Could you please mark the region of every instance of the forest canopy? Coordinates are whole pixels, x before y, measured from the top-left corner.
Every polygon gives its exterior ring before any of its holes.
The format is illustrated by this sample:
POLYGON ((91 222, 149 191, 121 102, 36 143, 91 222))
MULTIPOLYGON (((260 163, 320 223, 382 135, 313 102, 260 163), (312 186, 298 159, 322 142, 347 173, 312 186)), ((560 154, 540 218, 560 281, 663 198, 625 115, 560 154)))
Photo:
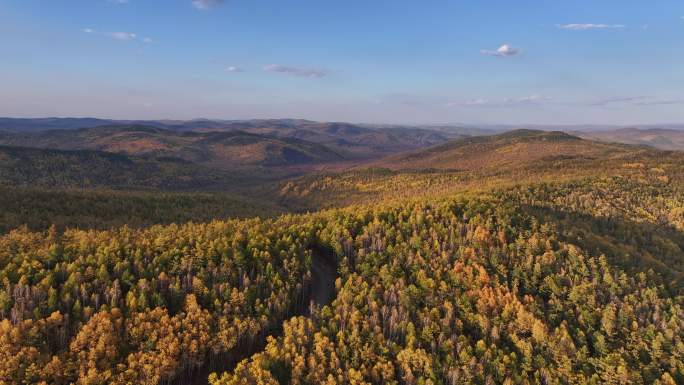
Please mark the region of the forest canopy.
MULTIPOLYGON (((45 226, 9 228, 0 238, 0 382, 10 384, 395 384, 399 385, 514 384, 684 384, 684 199, 679 155, 639 150, 606 159, 555 158, 512 170, 515 179, 493 169, 463 170, 393 170, 378 168, 309 176, 282 183, 273 192, 286 204, 306 204, 321 208, 326 198, 332 208, 309 213, 189 222, 168 216, 168 225, 122 225, 115 221, 101 229, 45 226), (330 286, 332 301, 315 301, 322 276, 330 286), (322 262, 335 265, 327 274, 322 262), (404 186, 404 194, 392 193, 404 186)), ((157 212, 165 212, 164 206, 189 205, 194 194, 157 197, 157 212)), ((102 192, 110 202, 133 208, 124 193, 102 192)), ((133 195, 142 211, 152 195, 133 195)), ((198 205, 218 205, 217 196, 209 195, 198 205)), ((39 189, 26 196, 51 196, 39 189)), ((92 199, 86 192, 71 199, 92 199)))

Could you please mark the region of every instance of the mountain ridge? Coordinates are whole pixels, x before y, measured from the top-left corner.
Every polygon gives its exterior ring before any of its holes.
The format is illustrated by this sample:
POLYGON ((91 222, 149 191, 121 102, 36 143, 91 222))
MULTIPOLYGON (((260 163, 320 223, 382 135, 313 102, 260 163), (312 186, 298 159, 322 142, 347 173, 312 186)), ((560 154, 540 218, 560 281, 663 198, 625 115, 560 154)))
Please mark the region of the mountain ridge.
POLYGON ((452 140, 446 143, 424 149, 402 154, 394 155, 376 162, 374 166, 385 167, 392 169, 435 169, 450 170, 501 169, 517 169, 524 168, 536 161, 540 161, 552 157, 558 160, 587 159, 599 156, 615 155, 630 152, 622 145, 617 145, 602 143, 584 139, 559 131, 546 131, 522 129, 494 135, 452 140))
POLYGON ((271 167, 344 161, 343 156, 325 146, 295 138, 277 138, 272 136, 241 131, 180 132, 158 127, 142 125, 106 125, 90 128, 80 128, 72 130, 51 130, 39 132, 19 133, 0 133, 0 144, 28 147, 51 148, 66 150, 93 150, 127 154, 134 156, 153 156, 174 157, 197 163, 204 163, 223 168, 258 166, 271 167))

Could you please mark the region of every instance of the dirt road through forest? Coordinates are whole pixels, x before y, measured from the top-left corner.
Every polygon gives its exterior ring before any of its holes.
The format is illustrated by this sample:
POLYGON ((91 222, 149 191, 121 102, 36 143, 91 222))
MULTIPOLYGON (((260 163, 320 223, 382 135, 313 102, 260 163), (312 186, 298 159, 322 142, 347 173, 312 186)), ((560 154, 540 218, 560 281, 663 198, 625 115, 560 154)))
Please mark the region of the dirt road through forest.
MULTIPOLYGON (((336 295, 335 288, 335 281, 338 276, 337 259, 333 250, 329 247, 318 245, 311 245, 312 263, 311 269, 312 279, 308 291, 304 293, 304 299, 301 305, 296 307, 292 313, 286 319, 298 316, 310 316, 311 304, 321 307, 331 304, 336 295)), ((192 373, 186 373, 170 383, 173 385, 208 385, 208 375, 213 372, 220 373, 232 371, 237 365, 241 361, 264 349, 268 336, 279 337, 283 331, 281 322, 274 328, 261 336, 248 346, 241 347, 220 357, 210 357, 204 366, 192 373)))

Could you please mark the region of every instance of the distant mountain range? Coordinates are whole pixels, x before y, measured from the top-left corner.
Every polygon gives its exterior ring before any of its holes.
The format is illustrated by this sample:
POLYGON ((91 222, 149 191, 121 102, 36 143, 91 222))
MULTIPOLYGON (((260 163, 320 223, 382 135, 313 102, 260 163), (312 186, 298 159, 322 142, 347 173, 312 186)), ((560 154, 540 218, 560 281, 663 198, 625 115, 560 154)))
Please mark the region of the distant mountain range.
POLYGON ((443 131, 468 135, 485 134, 490 129, 472 127, 463 125, 393 125, 371 124, 358 124, 335 122, 319 122, 302 119, 265 119, 231 120, 200 119, 186 120, 120 120, 89 118, 10 118, 0 117, 0 130, 21 131, 42 131, 56 129, 66 129, 89 128, 106 125, 143 125, 180 131, 229 130, 237 130, 268 129, 283 130, 325 125, 345 125, 381 131, 406 128, 421 129, 432 131, 443 131))
MULTIPOLYGON (((58 220, 65 226, 86 223, 127 223, 127 218, 111 214, 108 220, 100 221, 96 210, 117 213, 121 205, 149 210, 144 202, 153 201, 168 213, 151 222, 145 213, 136 223, 171 222, 176 218, 211 218, 218 213, 243 216, 257 213, 294 212, 371 201, 381 194, 405 197, 419 196, 426 191, 451 191, 463 185, 485 185, 499 181, 517 183, 521 181, 584 175, 609 175, 612 170, 650 165, 658 171, 664 158, 671 165, 683 164, 684 152, 659 151, 648 146, 670 150, 684 148, 683 132, 671 129, 625 129, 588 132, 521 129, 501 132, 493 128, 450 126, 405 126, 315 122, 303 120, 189 121, 122 122, 97 119, 0 119, 5 124, 0 131, 0 201, 6 203, 6 223, 16 225, 25 223, 25 207, 35 205, 21 195, 51 202, 68 201, 78 214, 58 220), (188 194, 207 193, 205 201, 195 202, 188 194), (160 201, 149 198, 160 193, 172 194, 170 198, 160 201), (80 207, 85 199, 100 208, 80 207), (82 222, 81 214, 93 218, 82 222)), ((30 223, 50 223, 54 217, 52 209, 30 223)))
POLYGON ((115 121, 95 118, 0 118, 0 130, 9 131, 18 131, 22 132, 33 131, 39 131, 55 129, 72 129, 92 127, 110 124, 115 124, 115 121))
POLYGON ((94 150, 124 153, 137 156, 170 156, 192 161, 222 166, 285 166, 330 163, 376 159, 389 154, 421 148, 443 143, 451 139, 465 137, 464 130, 443 128, 433 129, 414 127, 361 125, 345 123, 327 123, 289 119, 233 121, 203 120, 179 121, 117 121, 87 118, 63 118, 29 119, 0 118, 0 144, 30 147, 49 148, 68 150, 94 150))
POLYGON ((585 138, 607 142, 621 143, 639 145, 644 145, 664 150, 684 150, 684 130, 660 128, 641 129, 639 128, 625 128, 611 131, 599 131, 579 133, 577 134, 585 138))
POLYGON ((629 127, 635 128, 643 130, 654 129, 684 130, 684 124, 651 124, 629 125, 588 124, 582 125, 541 124, 502 124, 482 125, 476 124, 474 125, 461 125, 475 129, 497 132, 511 131, 521 129, 526 129, 546 131, 582 132, 613 131, 629 127))
POLYGON ((282 166, 343 161, 345 157, 322 145, 295 138, 282 138, 239 131, 211 131, 205 132, 185 131, 181 132, 150 126, 134 125, 124 126, 105 126, 67 130, 55 130, 20 133, 12 132, 0 133, 0 144, 15 146, 71 150, 95 150, 141 157, 172 158, 223 168, 231 168, 257 166, 282 166))
POLYGON ((321 170, 342 170, 355 166, 368 166, 402 170, 454 170, 494 173, 535 168, 539 164, 567 167, 594 159, 614 159, 643 150, 618 144, 642 145, 665 150, 684 150, 684 131, 671 128, 630 128, 584 131, 587 127, 550 131, 524 129, 501 132, 502 127, 426 126, 368 125, 288 119, 231 121, 213 120, 169 121, 119 121, 89 118, 63 118, 29 119, 0 118, 0 181, 9 185, 77 188, 89 187, 170 190, 222 190, 247 185, 254 185, 321 170))
POLYGON ((80 188, 105 188, 143 190, 170 190, 234 191, 245 185, 256 185, 334 165, 352 165, 378 159, 391 154, 427 147, 464 136, 455 132, 439 132, 422 128, 378 127, 339 123, 321 123, 303 120, 194 121, 117 121, 87 118, 21 119, 1 118, 0 123, 0 181, 7 186, 80 188))

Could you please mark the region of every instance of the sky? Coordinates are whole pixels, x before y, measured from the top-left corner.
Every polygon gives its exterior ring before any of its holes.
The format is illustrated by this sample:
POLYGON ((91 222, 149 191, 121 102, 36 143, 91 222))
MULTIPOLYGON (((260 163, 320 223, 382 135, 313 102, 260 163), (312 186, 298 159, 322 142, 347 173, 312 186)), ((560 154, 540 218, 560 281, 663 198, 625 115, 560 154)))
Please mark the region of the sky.
POLYGON ((301 118, 324 121, 411 124, 467 123, 488 124, 637 124, 684 123, 684 1, 675 0, 342 0, 0 0, 0 116, 22 117, 83 116, 120 119, 194 119, 301 118))

